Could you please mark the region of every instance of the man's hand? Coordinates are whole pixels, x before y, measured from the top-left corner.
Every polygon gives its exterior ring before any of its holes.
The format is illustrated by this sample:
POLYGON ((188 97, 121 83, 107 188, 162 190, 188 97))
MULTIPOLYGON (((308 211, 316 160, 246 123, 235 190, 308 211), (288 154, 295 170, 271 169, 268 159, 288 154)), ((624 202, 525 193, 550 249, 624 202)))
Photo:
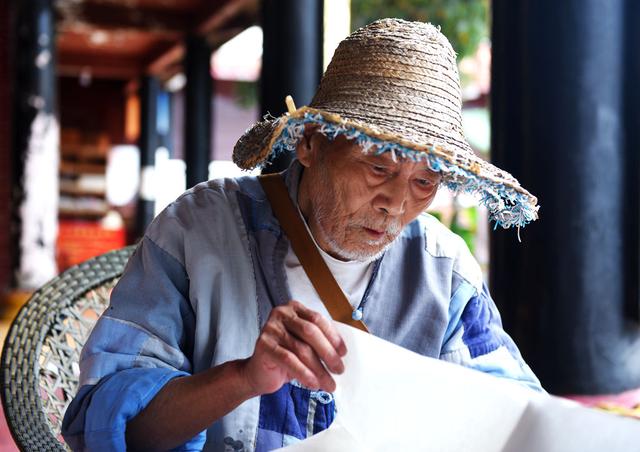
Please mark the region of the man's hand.
POLYGON ((344 366, 341 357, 346 354, 346 346, 330 321, 318 313, 307 308, 298 302, 292 301, 287 304, 273 309, 257 341, 253 355, 249 359, 230 361, 193 375, 173 379, 165 385, 144 410, 128 422, 126 432, 127 447, 136 450, 168 450, 181 444, 218 420, 249 398, 274 392, 293 378, 312 389, 321 388, 331 392, 335 390, 335 382, 326 368, 335 373, 342 373, 344 366), (183 414, 175 417, 176 412, 183 414))
POLYGON ((319 313, 309 309, 297 301, 291 301, 285 305, 273 309, 256 343, 254 353, 244 364, 244 375, 254 394, 258 395, 272 393, 278 390, 286 383, 293 379, 310 388, 333 392, 336 386, 335 381, 327 370, 339 374, 344 371, 343 357, 347 351, 344 342, 330 321, 319 313))

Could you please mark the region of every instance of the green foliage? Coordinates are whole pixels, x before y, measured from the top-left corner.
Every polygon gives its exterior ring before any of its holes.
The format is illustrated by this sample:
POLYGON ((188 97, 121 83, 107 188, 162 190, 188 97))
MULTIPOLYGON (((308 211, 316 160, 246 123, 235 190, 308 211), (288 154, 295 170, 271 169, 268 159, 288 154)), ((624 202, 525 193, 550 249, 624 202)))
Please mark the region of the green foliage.
POLYGON ((449 226, 450 230, 463 238, 463 239, 472 253, 475 253, 475 241, 478 225, 478 214, 477 207, 473 207, 461 208, 455 205, 455 210, 449 226))
POLYGON ((488 0, 351 0, 352 26, 354 30, 380 18, 393 17, 417 21, 428 22, 440 26, 442 31, 451 43, 454 49, 459 54, 459 59, 474 53, 480 41, 488 36, 488 0))
POLYGON ((258 103, 258 87, 256 82, 234 81, 234 97, 237 104, 242 108, 247 109, 256 106, 258 103))

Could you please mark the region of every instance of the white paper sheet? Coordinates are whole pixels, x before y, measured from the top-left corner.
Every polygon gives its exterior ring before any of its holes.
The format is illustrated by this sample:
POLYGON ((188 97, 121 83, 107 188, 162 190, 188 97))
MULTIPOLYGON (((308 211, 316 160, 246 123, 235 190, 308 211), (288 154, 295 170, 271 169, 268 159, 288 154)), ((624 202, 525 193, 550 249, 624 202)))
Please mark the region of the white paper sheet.
POLYGON ((337 415, 330 429, 283 450, 288 452, 307 451, 332 451, 381 452, 400 450, 500 452, 578 451, 587 452, 640 450, 640 421, 583 408, 573 403, 534 392, 514 383, 441 361, 424 357, 385 341, 341 324, 336 324, 347 345, 348 353, 345 359, 345 373, 334 377, 337 383, 336 393, 337 415))

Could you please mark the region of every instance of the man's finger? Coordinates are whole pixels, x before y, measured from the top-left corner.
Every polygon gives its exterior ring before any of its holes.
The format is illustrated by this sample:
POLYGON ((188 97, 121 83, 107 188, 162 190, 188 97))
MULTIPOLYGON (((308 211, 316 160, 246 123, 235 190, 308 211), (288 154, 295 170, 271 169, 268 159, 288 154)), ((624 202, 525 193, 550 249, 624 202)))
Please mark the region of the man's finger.
POLYGON ((318 381, 320 385, 316 387, 311 387, 314 389, 322 389, 331 392, 335 391, 335 381, 322 364, 318 356, 311 347, 311 346, 299 340, 292 336, 289 336, 289 342, 286 347, 291 351, 293 351, 306 367, 311 370, 318 381))
POLYGON ((295 303, 294 308, 300 317, 317 325, 341 357, 345 356, 347 352, 346 344, 338 332, 333 324, 333 322, 318 312, 310 309, 297 302, 295 303))
POLYGON ((344 372, 344 365, 339 354, 320 328, 315 324, 301 317, 296 314, 284 319, 283 322, 288 331, 301 341, 310 345, 313 350, 327 366, 331 372, 340 373, 344 372))
POLYGON ((316 377, 313 371, 310 370, 294 352, 282 346, 271 338, 266 336, 259 338, 263 343, 266 352, 269 356, 271 360, 278 364, 291 378, 294 378, 306 386, 312 388, 317 388, 321 386, 320 381, 316 377))

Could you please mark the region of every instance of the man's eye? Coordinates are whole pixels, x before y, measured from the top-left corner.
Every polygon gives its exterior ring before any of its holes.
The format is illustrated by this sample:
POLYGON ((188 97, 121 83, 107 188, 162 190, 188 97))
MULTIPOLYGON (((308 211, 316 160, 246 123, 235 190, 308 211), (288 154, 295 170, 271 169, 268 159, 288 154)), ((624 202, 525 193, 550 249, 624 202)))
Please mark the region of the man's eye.
POLYGON ((428 179, 416 179, 416 182, 419 186, 424 187, 430 187, 434 185, 435 185, 434 182, 428 179))
POLYGON ((378 165, 371 165, 371 170, 377 175, 385 175, 386 173, 386 168, 382 166, 378 165))

